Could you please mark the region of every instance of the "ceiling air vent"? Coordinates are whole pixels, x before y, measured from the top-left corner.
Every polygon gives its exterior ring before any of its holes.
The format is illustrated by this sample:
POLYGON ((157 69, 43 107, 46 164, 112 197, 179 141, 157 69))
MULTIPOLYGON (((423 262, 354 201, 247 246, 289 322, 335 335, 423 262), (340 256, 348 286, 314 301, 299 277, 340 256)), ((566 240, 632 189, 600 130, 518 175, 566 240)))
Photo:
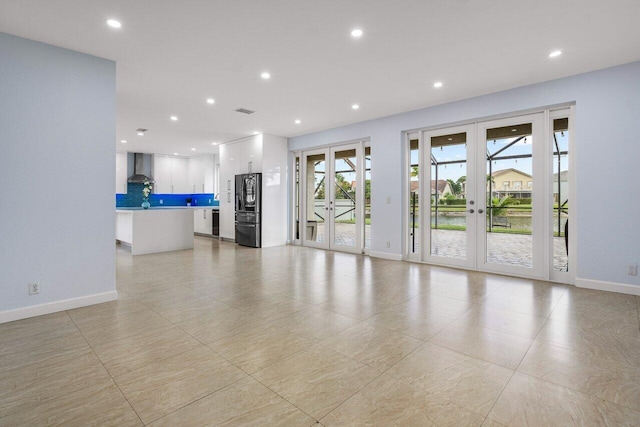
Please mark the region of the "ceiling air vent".
POLYGON ((244 108, 240 108, 235 110, 234 111, 245 114, 249 115, 255 113, 255 111, 249 110, 244 108))

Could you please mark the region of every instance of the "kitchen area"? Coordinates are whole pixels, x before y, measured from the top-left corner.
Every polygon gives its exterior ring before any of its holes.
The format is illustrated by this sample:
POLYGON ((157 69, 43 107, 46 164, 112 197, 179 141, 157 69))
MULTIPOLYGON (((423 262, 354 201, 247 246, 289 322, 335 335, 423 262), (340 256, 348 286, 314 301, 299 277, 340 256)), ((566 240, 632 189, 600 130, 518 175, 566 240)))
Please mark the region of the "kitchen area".
POLYGON ((116 152, 116 242, 130 249, 132 255, 138 255, 169 251, 194 249, 194 236, 217 238, 223 241, 255 248, 287 244, 287 187, 286 183, 287 147, 285 138, 262 134, 219 145, 214 152, 190 157, 153 153, 116 152))

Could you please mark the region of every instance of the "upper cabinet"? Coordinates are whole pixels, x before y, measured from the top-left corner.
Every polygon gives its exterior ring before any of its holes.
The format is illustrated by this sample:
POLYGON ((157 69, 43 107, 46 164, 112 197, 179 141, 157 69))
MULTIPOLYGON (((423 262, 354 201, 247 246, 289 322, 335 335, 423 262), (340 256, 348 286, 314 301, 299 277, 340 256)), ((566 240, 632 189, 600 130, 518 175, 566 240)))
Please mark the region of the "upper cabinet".
POLYGON ((188 159, 188 182, 189 192, 195 194, 209 194, 214 192, 214 155, 204 155, 202 156, 193 157, 188 159))
POLYGON ((128 177, 127 170, 128 163, 127 162, 127 152, 116 152, 116 171, 115 194, 127 194, 127 181, 128 177))
POLYGON ((173 192, 172 189, 171 163, 172 161, 170 156, 160 155, 153 155, 153 178, 155 182, 154 187, 154 194, 169 194, 173 192))
POLYGON ((189 188, 187 179, 188 173, 188 159, 163 155, 154 155, 154 168, 153 177, 155 181, 154 193, 159 194, 190 194, 191 192, 189 188))
POLYGON ((240 149, 241 151, 239 161, 239 173, 243 173, 262 172, 262 167, 263 139, 263 135, 260 135, 246 140, 240 143, 240 149))

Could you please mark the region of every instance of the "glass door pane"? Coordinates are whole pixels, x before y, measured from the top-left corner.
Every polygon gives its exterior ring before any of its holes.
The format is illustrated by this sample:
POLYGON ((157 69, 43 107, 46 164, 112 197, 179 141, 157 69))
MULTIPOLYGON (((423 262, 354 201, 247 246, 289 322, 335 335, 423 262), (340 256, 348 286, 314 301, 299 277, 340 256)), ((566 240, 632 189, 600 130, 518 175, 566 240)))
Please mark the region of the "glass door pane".
POLYGON ((517 124, 486 129, 486 139, 485 143, 486 155, 485 198, 486 204, 485 249, 485 263, 528 268, 533 268, 533 233, 534 179, 533 158, 536 141, 533 134, 533 122, 524 122, 517 124))
POLYGON ((430 255, 435 256, 463 260, 467 260, 467 203, 465 190, 467 175, 467 132, 459 132, 430 137, 430 225, 430 255))
POLYGON ((420 241, 419 229, 420 219, 419 220, 420 210, 419 193, 420 185, 419 140, 417 138, 409 140, 409 179, 408 210, 409 214, 408 223, 408 253, 410 257, 416 256, 420 253, 419 249, 420 241))
POLYGON ((306 198, 306 227, 304 239, 307 242, 325 243, 325 229, 326 217, 329 208, 325 206, 326 178, 325 174, 326 164, 326 154, 324 153, 305 155, 306 186, 305 190, 306 198))
POLYGON ((569 272, 568 253, 568 236, 569 200, 569 118, 565 118, 553 119, 553 135, 552 142, 553 156, 552 160, 553 166, 553 213, 552 218, 553 240, 553 263, 552 267, 553 271, 565 272, 569 272))
POLYGON ((357 181, 357 165, 356 148, 344 150, 337 150, 333 151, 333 184, 332 199, 329 208, 330 212, 333 216, 333 233, 332 246, 338 247, 343 246, 354 248, 359 245, 358 240, 357 207, 357 197, 356 193, 357 181))
POLYGON ((365 157, 364 161, 365 171, 364 204, 364 237, 365 235, 364 246, 367 250, 371 248, 371 173, 371 147, 368 146, 364 148, 365 157))

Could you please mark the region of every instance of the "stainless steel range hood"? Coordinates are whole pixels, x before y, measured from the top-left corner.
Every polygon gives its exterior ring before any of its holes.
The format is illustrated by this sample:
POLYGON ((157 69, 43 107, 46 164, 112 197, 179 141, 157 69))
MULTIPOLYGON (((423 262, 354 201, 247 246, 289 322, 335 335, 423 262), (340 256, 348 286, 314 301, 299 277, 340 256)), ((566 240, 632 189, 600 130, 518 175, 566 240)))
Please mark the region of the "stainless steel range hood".
POLYGON ((150 170, 151 159, 151 155, 145 155, 141 153, 134 153, 134 174, 127 179, 127 182, 130 183, 142 184, 145 182, 154 182, 152 178, 145 175, 144 173, 145 169, 150 170), (149 168, 145 168, 146 165, 149 168))

